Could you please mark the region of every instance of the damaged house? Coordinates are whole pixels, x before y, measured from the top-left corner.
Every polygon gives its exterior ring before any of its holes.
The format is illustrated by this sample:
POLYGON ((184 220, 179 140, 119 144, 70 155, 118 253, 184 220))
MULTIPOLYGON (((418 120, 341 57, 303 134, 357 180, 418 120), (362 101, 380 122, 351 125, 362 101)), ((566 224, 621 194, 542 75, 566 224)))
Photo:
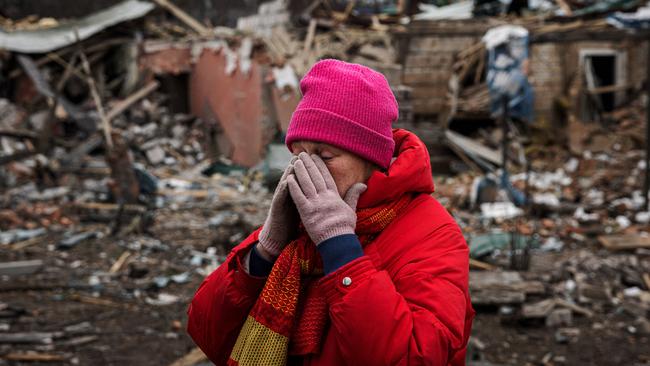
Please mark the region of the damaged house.
MULTIPOLYGON (((598 120, 598 116, 605 112, 610 112, 624 104, 631 93, 640 89, 646 76, 646 64, 648 57, 648 39, 608 25, 603 19, 586 21, 547 23, 543 25, 521 24, 530 31, 529 60, 529 81, 535 92, 534 111, 537 118, 552 119, 559 103, 569 103, 577 116, 584 121, 598 120)), ((481 39, 489 29, 506 23, 495 19, 478 19, 465 20, 415 21, 410 25, 407 32, 400 36, 403 43, 403 82, 413 88, 412 102, 415 113, 437 117, 447 112, 450 104, 450 80, 454 77, 458 79, 458 97, 463 100, 453 118, 462 119, 483 119, 489 117, 488 92, 485 77, 487 71, 486 54, 481 39)))

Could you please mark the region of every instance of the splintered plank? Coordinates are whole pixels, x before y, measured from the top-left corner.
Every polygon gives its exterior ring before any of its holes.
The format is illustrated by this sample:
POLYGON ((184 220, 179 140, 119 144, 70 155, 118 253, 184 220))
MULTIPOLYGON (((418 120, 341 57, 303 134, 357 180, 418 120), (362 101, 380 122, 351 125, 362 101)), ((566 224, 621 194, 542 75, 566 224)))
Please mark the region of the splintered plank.
POLYGON ((0 333, 0 344, 52 344, 54 338, 59 338, 64 334, 61 332, 25 332, 21 333, 15 332, 17 333, 0 333))
POLYGON ((184 356, 169 365, 172 366, 192 366, 200 362, 207 361, 207 356, 197 347, 184 356))
POLYGON ((31 351, 25 352, 12 352, 2 357, 6 360, 12 361, 33 362, 57 362, 66 361, 69 357, 64 355, 49 353, 42 353, 31 351))
POLYGON ((518 272, 509 271, 497 272, 475 271, 470 271, 469 284, 472 302, 475 305, 521 304, 526 300, 526 296, 530 294, 543 294, 545 290, 543 283, 536 281, 525 281, 518 272))
POLYGON ((6 262, 0 263, 0 275, 5 275, 9 276, 22 275, 32 274, 40 270, 43 266, 43 260, 28 260, 26 261, 22 261, 6 262))
POLYGON ((623 250, 630 250, 642 248, 650 249, 650 237, 638 235, 639 234, 623 234, 619 235, 606 235, 598 237, 598 241, 606 248, 610 250, 616 251, 623 250))

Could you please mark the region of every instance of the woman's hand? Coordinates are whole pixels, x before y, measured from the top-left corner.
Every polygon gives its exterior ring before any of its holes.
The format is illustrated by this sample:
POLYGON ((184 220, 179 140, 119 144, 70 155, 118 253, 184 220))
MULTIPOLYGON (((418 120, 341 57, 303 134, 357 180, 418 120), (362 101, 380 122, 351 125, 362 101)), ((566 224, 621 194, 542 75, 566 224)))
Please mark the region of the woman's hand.
POLYGON ((294 164, 294 174, 288 176, 287 181, 290 193, 296 206, 306 230, 310 237, 317 245, 330 238, 346 234, 354 234, 356 223, 356 206, 360 195, 366 190, 367 186, 362 183, 356 183, 348 190, 343 200, 339 195, 336 184, 325 164, 320 157, 301 152, 294 164))
POLYGON ((293 157, 284 172, 276 188, 267 217, 259 236, 258 252, 268 260, 272 260, 277 257, 288 243, 297 230, 298 226, 298 213, 295 206, 290 197, 287 182, 287 178, 293 175, 294 163, 299 157, 293 157))

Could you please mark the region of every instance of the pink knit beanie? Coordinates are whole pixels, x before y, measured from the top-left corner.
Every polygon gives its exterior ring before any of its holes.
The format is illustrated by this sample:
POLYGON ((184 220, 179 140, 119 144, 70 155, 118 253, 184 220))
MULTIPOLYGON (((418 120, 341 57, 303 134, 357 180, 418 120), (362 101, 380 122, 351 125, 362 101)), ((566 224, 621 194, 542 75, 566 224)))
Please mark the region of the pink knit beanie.
POLYGON ((292 116, 286 136, 286 144, 292 151, 291 142, 304 140, 327 143, 353 153, 384 168, 388 167, 393 154, 394 144, 391 125, 398 117, 398 108, 397 103, 388 83, 383 75, 367 67, 332 59, 317 62, 299 83, 303 97, 292 116))

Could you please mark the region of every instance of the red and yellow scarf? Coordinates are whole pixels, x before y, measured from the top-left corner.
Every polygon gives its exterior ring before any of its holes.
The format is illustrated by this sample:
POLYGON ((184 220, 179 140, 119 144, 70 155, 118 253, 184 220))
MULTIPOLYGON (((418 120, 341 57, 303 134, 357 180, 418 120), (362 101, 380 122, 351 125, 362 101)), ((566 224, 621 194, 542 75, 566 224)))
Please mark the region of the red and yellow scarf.
MULTIPOLYGON (((259 365, 277 366, 286 365, 288 355, 305 355, 319 352, 327 320, 327 305, 318 288, 318 281, 323 275, 322 259, 314 244, 304 232, 297 239, 288 244, 276 260, 262 291, 244 323, 227 364, 240 366, 259 365)), ((381 206, 357 210, 356 232, 363 246, 369 243, 409 204, 412 198, 410 194, 405 194, 401 198, 381 206)))

